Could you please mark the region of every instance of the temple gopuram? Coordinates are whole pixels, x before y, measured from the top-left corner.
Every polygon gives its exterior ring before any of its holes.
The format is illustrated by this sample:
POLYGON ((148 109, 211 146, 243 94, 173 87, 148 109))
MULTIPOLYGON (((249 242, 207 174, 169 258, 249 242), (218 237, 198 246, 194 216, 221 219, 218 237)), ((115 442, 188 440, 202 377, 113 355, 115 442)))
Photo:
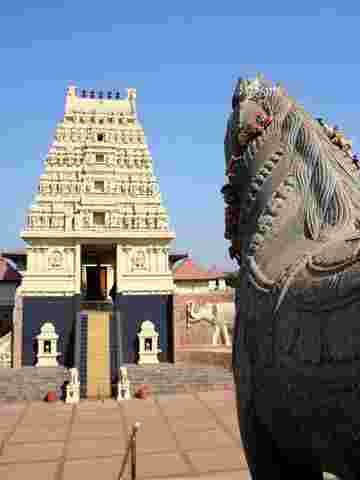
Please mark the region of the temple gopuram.
POLYGON ((23 299, 22 365, 34 365, 33 341, 45 319, 50 319, 59 338, 58 349, 62 353, 64 366, 77 365, 82 381, 87 377, 110 379, 110 371, 116 371, 122 363, 136 361, 137 335, 142 321, 150 320, 160 333, 159 344, 162 360, 172 360, 170 321, 173 289, 173 280, 168 258, 170 242, 176 237, 170 229, 167 210, 163 207, 157 179, 154 175, 152 161, 142 127, 137 117, 135 89, 128 89, 126 99, 116 93, 79 92, 71 85, 66 93, 64 117, 57 125, 54 139, 44 163, 44 172, 41 176, 35 202, 29 210, 21 237, 27 244, 27 270, 20 289, 23 299))

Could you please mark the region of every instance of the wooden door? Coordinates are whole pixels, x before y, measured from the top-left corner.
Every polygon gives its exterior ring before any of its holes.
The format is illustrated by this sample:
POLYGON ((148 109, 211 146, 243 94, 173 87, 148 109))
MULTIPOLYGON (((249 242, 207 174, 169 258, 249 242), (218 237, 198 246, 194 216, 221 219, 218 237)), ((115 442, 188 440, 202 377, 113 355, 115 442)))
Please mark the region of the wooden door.
POLYGON ((107 271, 106 267, 102 267, 100 270, 100 289, 105 298, 107 297, 107 271))

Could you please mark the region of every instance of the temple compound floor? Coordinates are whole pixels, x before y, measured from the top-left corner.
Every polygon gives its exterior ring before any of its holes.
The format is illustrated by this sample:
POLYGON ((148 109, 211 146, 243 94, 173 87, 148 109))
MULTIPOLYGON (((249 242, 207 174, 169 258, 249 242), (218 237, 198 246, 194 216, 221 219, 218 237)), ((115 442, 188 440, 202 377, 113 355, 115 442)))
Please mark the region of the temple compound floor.
MULTIPOLYGON (((142 422, 137 437, 137 479, 181 478, 186 479, 201 478, 220 480, 250 480, 241 444, 233 391, 214 391, 174 395, 156 395, 144 400, 133 399, 118 403, 114 400, 96 401, 85 400, 76 405, 67 405, 62 402, 49 403, 39 402, 0 402, 0 479, 17 480, 27 478, 41 480, 71 480, 86 479, 117 480, 130 430, 134 422, 142 422)), ((128 468, 123 478, 131 478, 128 468)))

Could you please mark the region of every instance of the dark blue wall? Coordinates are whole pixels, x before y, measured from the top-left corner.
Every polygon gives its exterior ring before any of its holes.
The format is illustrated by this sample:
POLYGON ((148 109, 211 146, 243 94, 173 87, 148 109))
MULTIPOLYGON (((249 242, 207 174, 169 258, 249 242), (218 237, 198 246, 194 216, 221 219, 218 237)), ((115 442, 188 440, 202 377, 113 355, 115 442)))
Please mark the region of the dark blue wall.
POLYGON ((58 343, 58 351, 62 354, 58 359, 59 364, 68 367, 74 366, 74 352, 75 330, 76 316, 80 309, 80 300, 78 295, 73 297, 24 297, 23 302, 23 355, 22 362, 24 366, 30 366, 35 365, 36 361, 37 346, 36 335, 40 334, 40 329, 44 322, 50 321, 54 324, 56 332, 59 336, 58 343))
POLYGON ((169 362, 173 361, 172 331, 172 295, 125 295, 117 294, 114 307, 115 312, 114 319, 117 323, 116 330, 121 331, 120 335, 122 339, 121 363, 132 363, 137 361, 138 343, 138 339, 137 335, 140 331, 141 323, 146 320, 153 322, 159 335, 160 348, 162 352, 159 356, 159 360, 169 362))

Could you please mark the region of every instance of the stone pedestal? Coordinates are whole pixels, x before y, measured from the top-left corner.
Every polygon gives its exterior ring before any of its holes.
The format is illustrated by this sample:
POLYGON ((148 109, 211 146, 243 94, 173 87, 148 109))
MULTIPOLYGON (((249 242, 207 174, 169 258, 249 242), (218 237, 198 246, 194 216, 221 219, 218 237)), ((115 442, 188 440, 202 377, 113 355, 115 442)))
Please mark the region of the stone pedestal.
POLYGON ((57 350, 57 341, 59 336, 56 334, 54 325, 50 322, 46 322, 41 328, 41 333, 36 337, 38 342, 38 347, 37 362, 36 366, 43 367, 54 367, 58 366, 57 358, 60 353, 57 350))
POLYGON ((157 355, 162 351, 158 347, 158 339, 159 335, 156 331, 154 325, 151 321, 144 321, 141 325, 141 330, 138 335, 139 341, 139 364, 158 364, 159 362, 157 355))

